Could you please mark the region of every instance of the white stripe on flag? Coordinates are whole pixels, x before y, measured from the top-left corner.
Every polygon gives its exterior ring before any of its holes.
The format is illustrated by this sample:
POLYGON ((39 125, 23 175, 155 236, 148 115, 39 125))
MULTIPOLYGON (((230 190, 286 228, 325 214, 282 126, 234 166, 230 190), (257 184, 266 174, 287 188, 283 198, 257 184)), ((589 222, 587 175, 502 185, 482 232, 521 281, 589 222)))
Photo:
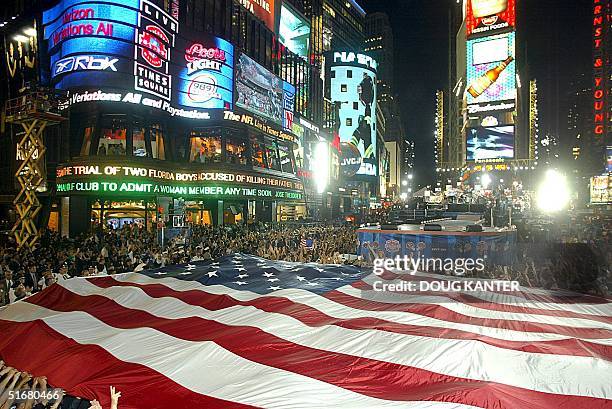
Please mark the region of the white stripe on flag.
MULTIPOLYGON (((355 309, 335 302, 319 295, 301 289, 286 289, 273 292, 272 296, 286 298, 294 302, 303 304, 316 309, 329 316, 340 319, 350 319, 370 317, 408 325, 417 325, 455 329, 492 337, 500 340, 517 341, 545 341, 569 339, 578 339, 554 333, 538 332, 524 332, 501 328, 488 327, 442 320, 408 312, 394 311, 376 311, 355 309)), ((175 291, 183 292, 197 290, 219 295, 228 295, 240 301, 251 301, 263 297, 259 294, 244 290, 234 290, 228 287, 217 285, 207 286, 191 281, 186 281, 173 278, 154 279, 140 274, 129 274, 131 275, 113 276, 115 280, 127 283, 146 284, 161 284, 175 291)), ((612 338, 608 339, 583 339, 604 345, 612 345, 612 338)))
POLYGON ((233 326, 254 326, 268 333, 299 345, 334 353, 340 353, 413 367, 455 377, 495 382, 547 393, 605 398, 612 399, 612 386, 605 375, 612 372, 612 363, 601 359, 579 356, 575 357, 524 352, 499 348, 477 341, 440 339, 398 334, 373 330, 354 330, 333 326, 309 327, 297 320, 281 314, 263 312, 253 307, 239 306, 213 311, 187 304, 173 297, 152 298, 137 287, 114 287, 103 289, 85 281, 68 281, 60 284, 79 295, 102 295, 129 309, 140 310, 168 319, 198 317, 233 326), (446 357, 442 359, 430 359, 433 357, 446 357))
MULTIPOLYGON (((593 304, 583 303, 558 303, 541 301, 532 298, 528 299, 521 296, 521 292, 526 292, 527 288, 519 287, 520 292, 516 294, 491 292, 484 291, 464 293, 489 302, 506 305, 513 305, 552 311, 570 311, 582 314, 605 316, 612 316, 612 303, 593 304)), ((399 275, 398 280, 404 279, 413 281, 421 277, 442 281, 473 281, 473 279, 463 279, 459 277, 452 278, 440 275, 436 276, 418 274, 414 275, 403 273, 393 272, 399 275)), ((381 276, 371 275, 362 280, 370 285, 375 281, 381 280, 381 276)), ((390 282, 394 282, 397 280, 384 280, 390 282)), ((544 294, 540 293, 538 294, 544 298, 544 294)), ((497 281, 495 280, 482 280, 485 281, 497 281)))
POLYGON ((612 324, 582 318, 550 316, 491 310, 461 303, 443 296, 414 295, 386 292, 379 292, 372 290, 363 290, 350 286, 345 286, 338 289, 338 291, 356 298, 360 298, 365 300, 398 305, 413 303, 442 306, 457 313, 468 316, 478 318, 498 319, 514 321, 527 322, 582 328, 601 329, 612 331, 612 324))
MULTIPOLYGON (((149 328, 119 329, 110 326, 83 312, 60 313, 25 302, 20 302, 11 306, 10 314, 0 310, 0 319, 16 322, 28 322, 40 319, 57 332, 82 344, 100 346, 120 360, 149 367, 177 383, 197 393, 239 403, 269 408, 318 408, 331 407, 382 408, 422 408, 422 402, 390 401, 370 397, 302 375, 253 362, 238 356, 210 341, 194 342, 179 339, 149 328), (222 376, 217 372, 225 368, 222 376), (215 368, 211 372, 205 368, 215 368)), ((436 403, 433 407, 448 408, 471 408, 466 405, 436 403)))

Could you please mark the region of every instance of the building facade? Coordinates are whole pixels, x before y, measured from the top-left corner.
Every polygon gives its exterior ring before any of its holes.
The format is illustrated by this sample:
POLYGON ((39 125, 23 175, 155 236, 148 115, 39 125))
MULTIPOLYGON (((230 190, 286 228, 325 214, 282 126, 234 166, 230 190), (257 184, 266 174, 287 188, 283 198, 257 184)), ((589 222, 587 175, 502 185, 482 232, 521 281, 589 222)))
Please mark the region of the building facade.
MULTIPOLYGON (((5 100, 23 95, 25 83, 48 86, 67 95, 62 112, 67 121, 45 132, 48 143, 46 192, 39 194, 47 198, 46 209, 63 234, 72 235, 96 225, 115 227, 138 222, 151 229, 162 224, 169 228, 193 224, 224 224, 250 220, 269 221, 294 220, 307 217, 306 191, 312 186, 309 141, 325 140, 320 123, 323 111, 322 82, 318 67, 309 61, 309 40, 304 40, 299 26, 283 38, 279 32, 283 10, 279 2, 191 1, 154 1, 142 0, 78 3, 66 0, 34 5, 18 14, 33 16, 25 23, 15 18, 6 31, 6 76, 11 85, 5 100), (32 76, 18 57, 35 47, 41 57, 32 76)), ((19 136, 19 128, 7 125, 4 130, 12 147, 19 136)), ((10 176, 17 165, 3 171, 10 176)), ((8 198, 15 193, 3 188, 8 198)), ((15 160, 21 155, 13 149, 15 160)))
POLYGON ((449 71, 449 88, 437 95, 436 130, 437 171, 441 181, 453 180, 474 183, 481 172, 500 173, 498 179, 503 179, 506 172, 522 177, 530 175, 537 165, 537 124, 533 124, 537 99, 528 80, 520 75, 525 72, 521 49, 520 39, 517 35, 517 0, 499 1, 466 0, 453 9, 449 20, 451 27, 459 27, 450 55, 455 57, 455 70, 449 71))
MULTIPOLYGON (((162 226, 179 229, 188 224, 217 224, 253 221, 287 221, 319 216, 333 217, 354 206, 352 190, 345 198, 340 192, 340 147, 333 135, 335 117, 329 99, 324 99, 324 53, 338 47, 364 48, 365 12, 355 1, 299 0, 250 2, 230 0, 112 0, 105 2, 53 1, 13 2, 5 9, 3 78, 9 85, 2 89, 2 101, 12 101, 42 87, 62 96, 61 113, 65 120, 45 130, 44 183, 38 194, 44 206, 39 224, 49 226, 71 236, 95 226, 116 227, 138 222, 150 229, 162 226)), ((0 197, 5 218, 15 217, 10 205, 16 194, 15 173, 27 152, 16 148, 23 134, 17 126, 3 123, 2 154, 0 197)))

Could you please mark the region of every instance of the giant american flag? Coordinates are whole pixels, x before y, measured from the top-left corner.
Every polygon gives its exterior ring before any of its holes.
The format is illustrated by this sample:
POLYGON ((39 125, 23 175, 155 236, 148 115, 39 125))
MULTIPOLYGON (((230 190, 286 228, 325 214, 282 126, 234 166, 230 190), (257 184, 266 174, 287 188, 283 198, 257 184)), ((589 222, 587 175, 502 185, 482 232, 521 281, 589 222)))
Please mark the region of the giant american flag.
POLYGON ((394 283, 403 280, 444 280, 449 279, 422 273, 411 275, 388 271, 381 276, 350 266, 274 262, 240 253, 219 259, 114 276, 75 278, 57 283, 42 292, 0 310, 0 356, 9 365, 38 376, 47 375, 49 384, 66 390, 68 394, 98 400, 108 408, 110 384, 123 393, 118 406, 122 409, 227 408, 522 408, 612 408, 612 305, 609 300, 587 296, 567 297, 562 293, 522 288, 520 292, 442 293, 401 293, 373 291, 374 279, 394 283))

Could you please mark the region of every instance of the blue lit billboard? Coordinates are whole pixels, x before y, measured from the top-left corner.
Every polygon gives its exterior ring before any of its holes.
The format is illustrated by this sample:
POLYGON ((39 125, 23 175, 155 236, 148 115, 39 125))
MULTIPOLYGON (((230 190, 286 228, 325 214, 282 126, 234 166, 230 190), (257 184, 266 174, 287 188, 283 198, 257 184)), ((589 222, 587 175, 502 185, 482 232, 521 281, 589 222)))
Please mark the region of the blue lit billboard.
POLYGON ((49 49, 53 48, 63 41, 72 38, 86 36, 93 38, 99 37, 120 38, 127 41, 132 42, 134 38, 134 30, 138 23, 138 14, 140 0, 109 0, 102 3, 84 2, 80 0, 65 0, 48 10, 43 12, 44 37, 49 40, 49 49))
POLYGON ((474 104, 510 100, 515 100, 517 95, 515 51, 515 33, 511 32, 467 41, 467 84, 466 95, 468 104, 474 104))
POLYGON ((232 44, 220 38, 199 34, 196 41, 179 38, 176 48, 177 57, 174 63, 178 71, 176 76, 175 101, 180 105, 188 107, 214 109, 231 109, 233 100, 234 48, 232 44))
POLYGON ((468 128, 467 143, 467 161, 477 161, 503 159, 514 159, 514 145, 515 129, 514 125, 507 125, 505 126, 482 127, 468 128))
POLYGON ((89 102, 117 102, 143 106, 164 111, 172 116, 201 120, 213 120, 233 118, 231 110, 237 98, 240 106, 269 120, 278 135, 287 135, 279 128, 292 131, 296 92, 295 87, 279 78, 246 56, 241 56, 238 65, 233 45, 226 40, 199 32, 179 31, 179 22, 150 0, 64 0, 43 13, 43 27, 49 50, 49 77, 54 88, 69 91, 68 105, 89 102), (244 93, 237 97, 234 81, 236 70, 241 74, 240 92, 251 86, 248 96, 244 93))
POLYGON ((329 68, 330 86, 330 97, 335 108, 336 131, 339 136, 341 142, 352 144, 360 153, 362 162, 356 175, 360 176, 376 176, 378 165, 376 140, 377 140, 376 106, 377 102, 377 90, 376 85, 377 65, 376 61, 367 55, 351 52, 332 52, 326 58, 326 64, 329 68))

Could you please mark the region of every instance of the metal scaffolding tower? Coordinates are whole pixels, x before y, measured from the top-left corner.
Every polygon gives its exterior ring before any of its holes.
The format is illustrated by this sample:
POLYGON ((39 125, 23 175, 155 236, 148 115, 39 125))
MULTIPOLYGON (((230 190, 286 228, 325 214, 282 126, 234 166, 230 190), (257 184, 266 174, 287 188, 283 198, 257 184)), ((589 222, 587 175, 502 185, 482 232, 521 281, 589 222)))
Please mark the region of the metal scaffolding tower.
POLYGON ((43 132, 47 126, 58 124, 65 119, 59 114, 58 105, 59 101, 53 93, 37 90, 7 101, 5 108, 5 121, 14 124, 21 124, 25 132, 23 136, 17 145, 17 151, 21 153, 23 161, 14 174, 21 188, 13 201, 17 214, 17 220, 12 229, 18 248, 34 246, 39 237, 39 233, 36 223, 36 218, 42 208, 36 193, 46 180, 45 161, 44 154, 46 149, 44 143, 43 132))

